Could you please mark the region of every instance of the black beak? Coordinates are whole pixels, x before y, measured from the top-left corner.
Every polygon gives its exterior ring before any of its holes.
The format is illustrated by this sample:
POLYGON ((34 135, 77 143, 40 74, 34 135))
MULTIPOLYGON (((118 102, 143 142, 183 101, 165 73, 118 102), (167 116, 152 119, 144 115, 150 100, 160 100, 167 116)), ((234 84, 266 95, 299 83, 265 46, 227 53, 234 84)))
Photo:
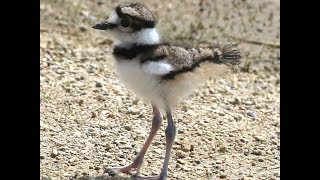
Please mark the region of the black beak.
POLYGON ((92 28, 100 30, 105 30, 112 29, 118 25, 112 23, 106 22, 102 22, 104 23, 95 24, 97 25, 92 26, 92 28))

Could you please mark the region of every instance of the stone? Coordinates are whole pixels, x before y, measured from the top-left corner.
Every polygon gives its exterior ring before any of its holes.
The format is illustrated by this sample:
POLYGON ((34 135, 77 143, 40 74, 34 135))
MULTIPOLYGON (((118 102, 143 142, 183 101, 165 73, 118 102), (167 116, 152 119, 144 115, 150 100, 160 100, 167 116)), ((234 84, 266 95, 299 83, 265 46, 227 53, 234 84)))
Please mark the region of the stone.
POLYGON ((182 159, 177 159, 177 163, 182 164, 186 164, 186 161, 182 159))
POLYGON ((137 115, 140 113, 140 110, 136 108, 132 107, 129 107, 128 109, 130 114, 137 115))
POLYGON ((96 82, 95 86, 100 88, 101 86, 102 88, 102 84, 100 82, 96 82))
POLYGON ((189 152, 191 150, 190 146, 186 146, 188 145, 184 146, 180 149, 185 152, 189 152))
POLYGON ((55 149, 53 149, 50 155, 53 159, 54 158, 58 155, 58 151, 55 149))
POLYGON ((185 158, 186 156, 186 154, 182 151, 178 150, 176 154, 177 157, 180 158, 185 158))
POLYGON ((222 153, 224 153, 228 150, 227 149, 224 145, 220 145, 222 146, 219 146, 218 151, 222 153))
POLYGON ((253 118, 256 118, 256 113, 252 111, 251 111, 247 113, 247 115, 253 118))
POLYGON ((131 130, 131 126, 127 125, 126 126, 125 124, 124 129, 130 131, 131 130))

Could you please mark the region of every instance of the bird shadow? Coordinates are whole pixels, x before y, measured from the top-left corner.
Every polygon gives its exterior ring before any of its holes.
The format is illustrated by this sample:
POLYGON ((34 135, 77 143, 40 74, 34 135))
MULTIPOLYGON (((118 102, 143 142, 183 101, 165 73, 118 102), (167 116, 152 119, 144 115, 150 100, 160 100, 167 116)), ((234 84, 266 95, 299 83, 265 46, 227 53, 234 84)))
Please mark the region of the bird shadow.
POLYGON ((92 176, 86 175, 75 179, 80 180, 131 180, 131 178, 129 177, 124 176, 117 174, 118 175, 111 176, 111 177, 107 175, 92 176))

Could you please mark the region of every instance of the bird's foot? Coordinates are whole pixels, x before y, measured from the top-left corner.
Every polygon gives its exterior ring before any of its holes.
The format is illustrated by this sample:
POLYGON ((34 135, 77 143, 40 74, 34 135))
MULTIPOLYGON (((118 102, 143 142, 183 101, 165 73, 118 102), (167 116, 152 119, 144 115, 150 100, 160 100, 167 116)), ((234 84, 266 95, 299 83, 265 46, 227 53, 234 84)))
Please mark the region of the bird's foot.
POLYGON ((106 167, 104 173, 108 173, 111 176, 113 176, 119 173, 120 172, 135 176, 139 174, 139 165, 135 164, 136 163, 132 163, 130 164, 125 166, 117 167, 106 167), (131 172, 132 169, 137 169, 133 172, 131 172))
POLYGON ((167 178, 167 177, 163 175, 149 176, 135 175, 137 176, 133 176, 133 179, 136 180, 166 180, 167 178))

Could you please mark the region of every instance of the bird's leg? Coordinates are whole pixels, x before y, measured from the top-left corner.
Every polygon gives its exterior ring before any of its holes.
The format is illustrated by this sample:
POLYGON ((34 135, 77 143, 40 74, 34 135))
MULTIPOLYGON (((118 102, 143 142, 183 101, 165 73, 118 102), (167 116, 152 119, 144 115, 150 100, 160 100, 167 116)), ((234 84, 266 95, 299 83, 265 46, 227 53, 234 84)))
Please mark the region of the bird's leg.
POLYGON ((156 134, 162 123, 162 117, 160 112, 158 108, 154 105, 152 105, 153 110, 153 114, 152 127, 148 137, 141 150, 135 158, 132 163, 129 164, 125 166, 119 167, 110 167, 106 168, 105 173, 114 173, 121 172, 131 174, 131 169, 136 168, 138 168, 137 169, 133 176, 134 176, 138 175, 143 162, 144 156, 147 150, 156 134))
POLYGON ((162 169, 160 174, 156 176, 136 176, 135 179, 138 180, 146 179, 147 180, 166 180, 167 178, 168 167, 171 151, 176 133, 176 127, 173 121, 171 112, 170 108, 166 108, 167 119, 168 123, 165 131, 166 139, 166 151, 165 158, 162 169))

